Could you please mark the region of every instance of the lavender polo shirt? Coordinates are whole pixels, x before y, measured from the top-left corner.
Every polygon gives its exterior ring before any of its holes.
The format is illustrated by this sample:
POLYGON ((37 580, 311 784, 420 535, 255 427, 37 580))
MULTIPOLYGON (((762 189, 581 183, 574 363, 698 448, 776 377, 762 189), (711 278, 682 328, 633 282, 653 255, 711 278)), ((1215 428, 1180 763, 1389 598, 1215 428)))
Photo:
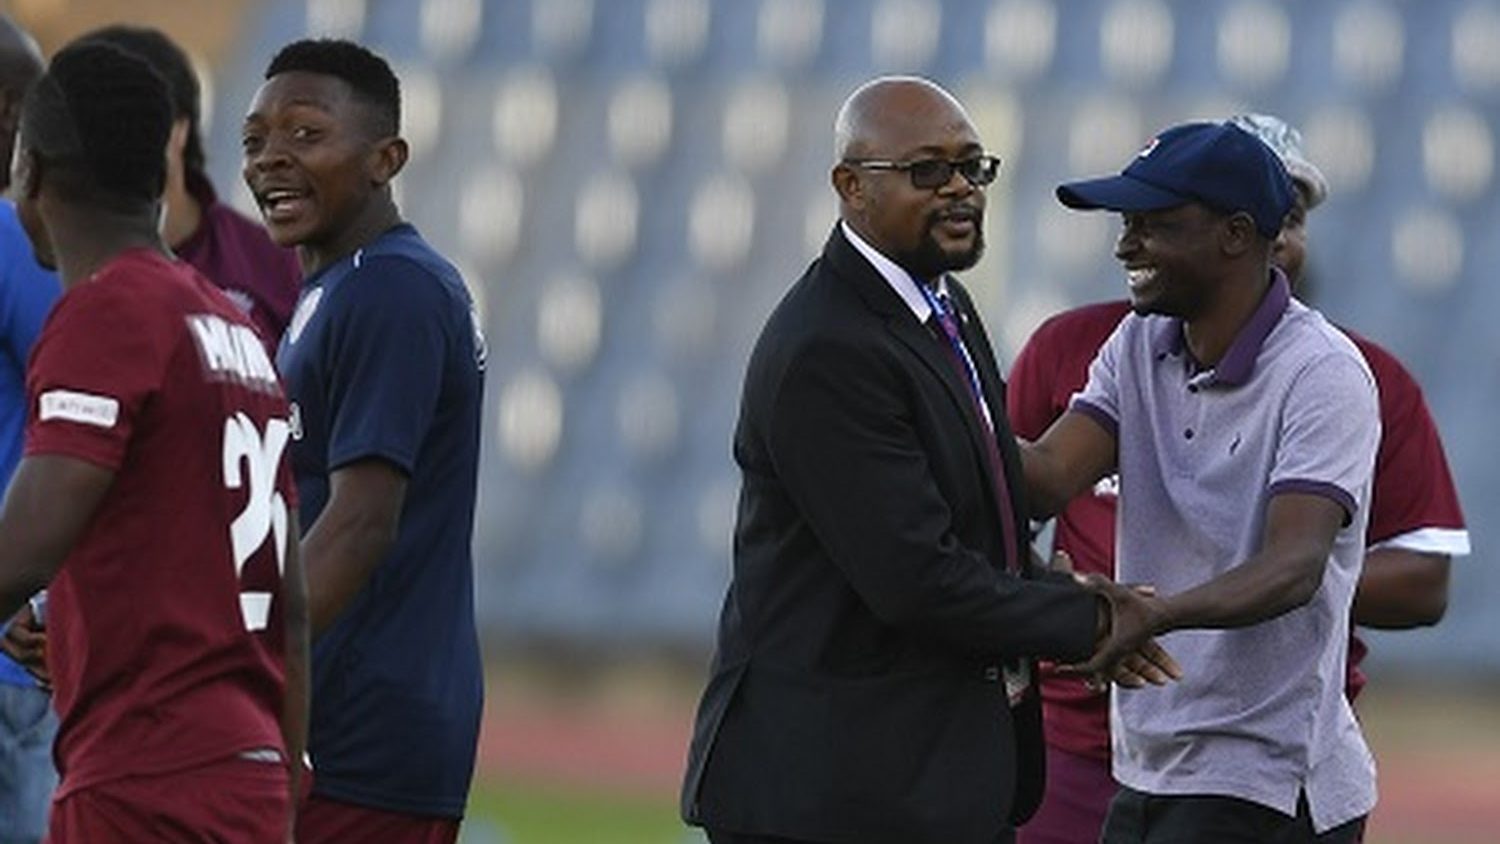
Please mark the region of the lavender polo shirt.
POLYGON ((1165 688, 1115 689, 1112 704, 1113 775, 1122 785, 1151 794, 1236 796, 1295 816, 1299 792, 1305 789, 1315 828, 1321 832, 1370 812, 1376 800, 1374 762, 1343 692, 1352 597, 1362 564, 1372 473, 1380 432, 1374 379, 1354 344, 1316 312, 1291 298, 1285 277, 1276 270, 1268 292, 1216 368, 1200 369, 1185 346, 1179 319, 1129 314, 1095 357, 1087 385, 1071 405, 1100 423, 1116 437, 1120 483, 1116 556, 1119 581, 1154 584, 1164 596, 1190 589, 1243 563, 1259 549, 1268 501, 1281 492, 1324 495, 1343 506, 1349 518, 1338 534, 1320 586, 1309 604, 1264 622, 1237 630, 1178 630, 1160 640, 1184 668, 1184 679, 1165 688))

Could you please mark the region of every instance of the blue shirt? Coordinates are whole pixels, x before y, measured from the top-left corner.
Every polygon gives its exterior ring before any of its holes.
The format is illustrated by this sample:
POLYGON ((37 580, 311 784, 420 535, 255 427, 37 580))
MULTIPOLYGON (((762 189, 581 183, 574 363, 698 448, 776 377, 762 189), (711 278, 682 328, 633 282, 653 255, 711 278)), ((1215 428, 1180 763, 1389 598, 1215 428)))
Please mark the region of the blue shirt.
MULTIPOLYGON (((29 240, 21 226, 14 206, 9 200, 0 200, 0 495, 4 492, 20 460, 27 413, 25 378, 29 353, 54 302, 60 296, 61 288, 56 276, 39 265, 29 240)), ((36 684, 21 667, 4 655, 0 655, 0 683, 31 687, 36 684)))
POLYGON ((328 500, 331 473, 360 460, 383 459, 408 476, 396 541, 362 590, 313 647, 311 738, 315 793, 338 800, 401 813, 456 817, 463 813, 472 773, 482 704, 482 678, 474 616, 471 542, 476 492, 484 352, 470 297, 458 272, 405 223, 306 280, 277 357, 293 414, 292 462, 299 493, 302 530, 311 529, 328 500))

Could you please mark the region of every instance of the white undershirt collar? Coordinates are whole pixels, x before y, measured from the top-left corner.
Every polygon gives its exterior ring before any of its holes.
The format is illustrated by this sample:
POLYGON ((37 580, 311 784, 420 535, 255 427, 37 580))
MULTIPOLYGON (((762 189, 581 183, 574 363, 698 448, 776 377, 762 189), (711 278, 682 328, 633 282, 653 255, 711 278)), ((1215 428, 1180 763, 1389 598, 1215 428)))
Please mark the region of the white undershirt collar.
MULTIPOLYGON (((932 314, 932 308, 918 287, 918 282, 903 268, 889 259, 860 237, 847 222, 840 220, 840 227, 845 237, 854 247, 876 270, 913 313, 919 323, 925 324, 932 314)), ((940 296, 947 296, 946 279, 940 276, 936 292, 940 296)))

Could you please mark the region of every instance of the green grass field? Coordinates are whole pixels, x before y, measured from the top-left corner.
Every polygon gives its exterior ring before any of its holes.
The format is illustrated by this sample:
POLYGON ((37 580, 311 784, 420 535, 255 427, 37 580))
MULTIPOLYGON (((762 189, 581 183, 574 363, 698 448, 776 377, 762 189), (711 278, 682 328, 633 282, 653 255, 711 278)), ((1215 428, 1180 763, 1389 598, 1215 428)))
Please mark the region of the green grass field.
MULTIPOLYGON (((615 669, 593 666, 570 683, 534 670, 509 669, 491 676, 493 694, 481 747, 481 761, 461 844, 704 844, 705 838, 679 821, 675 803, 700 677, 681 680, 658 667, 634 665, 615 669)), ((1500 808, 1495 783, 1500 782, 1500 687, 1491 682, 1443 684, 1429 678, 1381 677, 1360 697, 1359 714, 1378 764, 1380 797, 1366 839, 1369 844, 1489 844, 1500 826, 1500 808)))
POLYGON ((471 798, 469 815, 460 844, 683 844, 704 840, 678 820, 675 806, 664 800, 510 782, 479 784, 471 798))

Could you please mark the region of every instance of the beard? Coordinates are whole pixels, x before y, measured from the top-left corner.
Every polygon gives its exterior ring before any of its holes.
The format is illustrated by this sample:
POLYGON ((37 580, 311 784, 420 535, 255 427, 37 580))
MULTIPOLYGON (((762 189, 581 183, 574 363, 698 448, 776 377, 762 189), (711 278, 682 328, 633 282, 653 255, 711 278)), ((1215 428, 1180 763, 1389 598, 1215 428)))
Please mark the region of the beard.
POLYGON ((969 247, 956 251, 949 251, 940 246, 933 232, 940 223, 940 212, 935 211, 928 216, 922 237, 916 248, 899 263, 917 278, 930 279, 936 278, 944 273, 967 270, 975 266, 982 256, 985 247, 982 214, 974 220, 974 237, 969 247))

